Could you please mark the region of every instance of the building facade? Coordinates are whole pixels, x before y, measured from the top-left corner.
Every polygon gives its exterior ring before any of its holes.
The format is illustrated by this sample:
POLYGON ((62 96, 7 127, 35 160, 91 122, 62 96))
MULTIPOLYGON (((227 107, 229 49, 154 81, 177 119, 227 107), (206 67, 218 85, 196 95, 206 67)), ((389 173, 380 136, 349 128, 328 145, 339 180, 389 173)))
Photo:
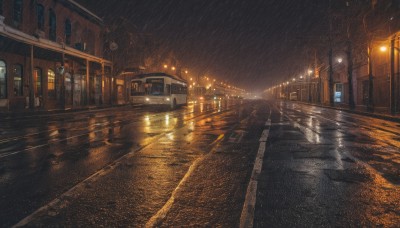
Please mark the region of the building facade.
POLYGON ((112 72, 112 66, 111 62, 103 58, 103 21, 88 10, 72 0, 0 0, 0 109, 15 111, 27 109, 41 109, 45 110, 73 108, 91 105, 100 105, 106 103, 111 103, 112 72))

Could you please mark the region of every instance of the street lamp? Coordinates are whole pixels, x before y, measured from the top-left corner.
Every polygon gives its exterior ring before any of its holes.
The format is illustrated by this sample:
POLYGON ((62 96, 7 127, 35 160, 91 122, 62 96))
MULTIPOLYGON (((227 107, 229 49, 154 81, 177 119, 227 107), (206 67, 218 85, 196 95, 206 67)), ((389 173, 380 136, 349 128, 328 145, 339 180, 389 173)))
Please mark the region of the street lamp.
POLYGON ((387 47, 386 46, 382 46, 379 48, 381 52, 386 52, 387 51, 387 47))

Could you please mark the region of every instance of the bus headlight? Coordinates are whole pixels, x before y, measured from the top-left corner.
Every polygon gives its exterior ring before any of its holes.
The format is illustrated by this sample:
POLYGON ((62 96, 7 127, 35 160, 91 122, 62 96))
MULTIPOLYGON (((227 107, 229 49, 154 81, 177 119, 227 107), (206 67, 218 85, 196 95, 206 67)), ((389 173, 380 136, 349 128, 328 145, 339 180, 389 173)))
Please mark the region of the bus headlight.
POLYGON ((150 100, 147 96, 145 99, 145 101, 149 101, 150 100))
POLYGON ((170 101, 170 98, 168 97, 167 96, 166 101, 170 101))

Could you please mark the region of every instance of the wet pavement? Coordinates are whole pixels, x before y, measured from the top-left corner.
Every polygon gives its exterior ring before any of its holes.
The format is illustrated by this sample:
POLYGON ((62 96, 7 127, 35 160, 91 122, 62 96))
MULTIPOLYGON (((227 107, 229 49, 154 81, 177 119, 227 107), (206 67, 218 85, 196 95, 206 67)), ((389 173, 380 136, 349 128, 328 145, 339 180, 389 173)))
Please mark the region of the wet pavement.
POLYGON ((237 101, 240 103, 190 105, 173 111, 148 108, 134 108, 128 107, 97 112, 79 112, 72 115, 64 115, 60 114, 28 118, 17 118, 5 121, 1 128, 2 137, 0 166, 2 171, 0 175, 1 206, 0 215, 2 227, 16 226, 120 226, 139 227, 153 223, 162 226, 174 226, 180 223, 196 225, 203 224, 233 226, 238 222, 244 198, 244 193, 254 158, 259 125, 258 121, 264 121, 267 107, 265 103, 237 101), (168 216, 163 216, 164 208, 168 208, 168 216), (185 218, 198 218, 189 223, 185 218), (235 207, 235 213, 230 212, 235 207))
POLYGON ((191 104, 173 111, 149 107, 120 107, 64 113, 42 113, 38 115, 9 116, 0 120, 0 227, 20 226, 37 227, 59 226, 76 227, 180 227, 184 226, 203 227, 239 227, 241 216, 260 143, 259 140, 264 130, 269 129, 261 172, 257 177, 258 184, 255 195, 254 227, 344 227, 373 226, 396 227, 400 222, 400 155, 399 151, 400 127, 398 123, 342 111, 294 103, 275 103, 257 100, 247 101, 238 100, 226 102, 191 104))
POLYGON ((262 172, 259 178, 255 211, 254 227, 397 227, 400 222, 400 156, 399 141, 400 129, 395 123, 339 111, 292 103, 278 103, 272 110, 270 132, 265 153, 262 172))

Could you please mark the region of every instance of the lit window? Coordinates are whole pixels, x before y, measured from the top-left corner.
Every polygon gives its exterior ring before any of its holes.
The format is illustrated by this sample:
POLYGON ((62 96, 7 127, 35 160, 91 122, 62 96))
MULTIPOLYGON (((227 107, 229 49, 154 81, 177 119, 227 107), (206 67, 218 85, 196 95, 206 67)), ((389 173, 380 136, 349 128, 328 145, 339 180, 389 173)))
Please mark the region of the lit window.
POLYGON ((41 96, 42 94, 42 73, 41 69, 37 68, 35 68, 34 71, 34 90, 35 96, 41 96))
POLYGON ((0 99, 8 98, 7 97, 7 83, 6 70, 6 66, 5 62, 0 60, 0 99))
POLYGON ((48 72, 48 97, 55 98, 55 72, 53 70, 49 69, 48 72))

